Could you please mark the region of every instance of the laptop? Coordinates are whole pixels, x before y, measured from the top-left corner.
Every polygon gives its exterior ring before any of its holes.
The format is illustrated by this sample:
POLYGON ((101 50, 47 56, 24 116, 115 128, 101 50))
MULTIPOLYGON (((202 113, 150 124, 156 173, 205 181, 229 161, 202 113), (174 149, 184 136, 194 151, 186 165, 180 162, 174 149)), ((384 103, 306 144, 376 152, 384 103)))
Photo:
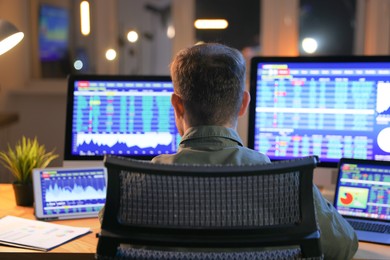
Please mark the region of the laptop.
POLYGON ((100 167, 72 168, 55 168, 33 169, 34 212, 37 219, 44 220, 76 219, 81 218, 92 218, 97 217, 100 210, 105 205, 107 181, 107 171, 105 167, 99 166, 100 167))
POLYGON ((370 242, 384 244, 390 244, 390 161, 381 161, 357 159, 342 158, 338 165, 338 174, 334 202, 334 206, 337 210, 351 225, 355 230, 359 241, 370 242))

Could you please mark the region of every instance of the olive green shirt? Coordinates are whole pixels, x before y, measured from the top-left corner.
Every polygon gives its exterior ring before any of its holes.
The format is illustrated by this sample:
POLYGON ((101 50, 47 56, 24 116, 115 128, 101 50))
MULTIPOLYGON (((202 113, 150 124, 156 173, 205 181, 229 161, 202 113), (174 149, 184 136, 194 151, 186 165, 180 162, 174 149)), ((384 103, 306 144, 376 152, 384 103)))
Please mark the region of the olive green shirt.
POLYGON ((152 162, 157 163, 171 164, 175 163, 198 164, 229 164, 234 165, 270 163, 270 159, 265 155, 243 146, 242 142, 237 132, 233 129, 217 126, 202 126, 188 129, 183 136, 180 143, 176 154, 166 154, 158 156, 152 159, 152 162))
MULTIPOLYGON (((176 154, 162 155, 153 158, 152 162, 156 163, 171 164, 175 163, 198 164, 230 164, 234 165, 255 164, 270 163, 269 158, 265 155, 250 149, 243 146, 240 138, 235 130, 218 126, 202 126, 188 129, 183 136, 176 154)), ((351 259, 357 250, 358 246, 358 242, 357 237, 353 229, 349 224, 321 194, 317 187, 313 184, 313 189, 314 203, 321 234, 320 240, 325 259, 351 259)))

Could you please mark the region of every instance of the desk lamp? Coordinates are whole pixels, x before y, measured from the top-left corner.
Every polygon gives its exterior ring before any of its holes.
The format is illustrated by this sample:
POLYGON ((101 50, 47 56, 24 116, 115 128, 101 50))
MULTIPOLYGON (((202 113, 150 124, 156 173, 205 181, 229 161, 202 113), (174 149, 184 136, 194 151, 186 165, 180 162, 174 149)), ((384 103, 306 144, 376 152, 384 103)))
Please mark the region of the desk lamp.
POLYGON ((23 39, 24 35, 24 33, 19 31, 14 25, 9 22, 5 20, 0 20, 0 55, 4 54, 6 52, 11 49, 16 45, 23 39))
MULTIPOLYGON (((5 20, 0 19, 0 55, 1 55, 8 51, 18 44, 23 38, 24 37, 24 33, 19 31, 14 25, 9 22, 5 20)), ((11 114, 10 115, 6 114, 1 114, 0 112, 0 127, 7 124, 17 121, 18 117, 17 115, 11 114)))

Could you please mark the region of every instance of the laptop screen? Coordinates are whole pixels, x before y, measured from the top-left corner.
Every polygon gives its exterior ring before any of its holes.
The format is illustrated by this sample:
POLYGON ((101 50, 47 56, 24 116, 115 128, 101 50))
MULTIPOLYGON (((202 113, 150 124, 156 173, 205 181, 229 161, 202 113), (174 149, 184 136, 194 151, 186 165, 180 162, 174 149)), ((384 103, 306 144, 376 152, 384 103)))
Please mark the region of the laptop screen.
POLYGON ((339 213, 344 216, 358 217, 382 220, 390 220, 390 162, 368 160, 348 159, 342 159, 339 164, 339 172, 334 204, 339 213))
POLYGON ((96 216, 105 203, 106 193, 106 170, 103 166, 98 168, 58 168, 34 169, 34 190, 36 209, 36 214, 38 218, 62 217, 67 218, 74 216, 81 216, 85 215, 92 216, 96 216))

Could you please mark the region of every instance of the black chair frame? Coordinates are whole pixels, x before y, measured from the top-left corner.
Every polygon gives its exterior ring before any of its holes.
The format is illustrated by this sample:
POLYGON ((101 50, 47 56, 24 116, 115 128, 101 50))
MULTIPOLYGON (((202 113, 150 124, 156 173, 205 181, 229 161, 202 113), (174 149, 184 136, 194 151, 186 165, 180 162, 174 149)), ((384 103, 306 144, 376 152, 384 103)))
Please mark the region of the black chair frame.
POLYGON ((115 256, 116 250, 120 244, 128 244, 142 246, 193 248, 249 248, 289 246, 295 243, 300 245, 303 257, 307 258, 321 256, 319 241, 320 234, 317 226, 313 201, 313 170, 319 161, 315 155, 294 160, 275 162, 271 164, 235 166, 207 165, 164 165, 115 156, 105 156, 105 165, 108 170, 108 183, 106 203, 97 251, 97 255, 115 256), (146 174, 166 176, 186 176, 207 178, 220 177, 240 177, 256 175, 276 175, 288 172, 299 172, 299 179, 300 187, 299 192, 300 214, 301 218, 298 222, 286 225, 253 227, 253 226, 234 228, 204 227, 179 227, 152 225, 145 226, 141 225, 126 225, 120 222, 117 215, 120 207, 121 186, 119 173, 128 171, 146 174))

